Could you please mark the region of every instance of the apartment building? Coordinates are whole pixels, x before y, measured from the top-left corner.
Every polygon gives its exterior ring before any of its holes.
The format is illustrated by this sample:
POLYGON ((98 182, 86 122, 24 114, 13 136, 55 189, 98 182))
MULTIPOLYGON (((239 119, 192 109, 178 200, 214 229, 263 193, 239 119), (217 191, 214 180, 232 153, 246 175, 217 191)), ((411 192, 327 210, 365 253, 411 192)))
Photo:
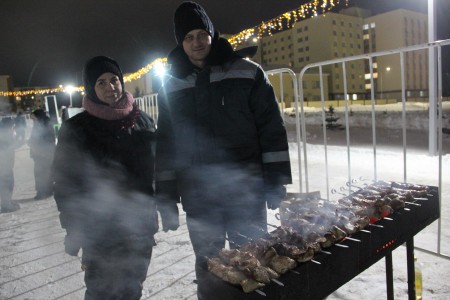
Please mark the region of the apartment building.
MULTIPOLYGON (((238 48, 258 44, 260 48, 253 59, 268 69, 281 65, 293 69, 301 69, 311 63, 319 62, 408 46, 427 42, 427 15, 403 9, 396 10, 373 16, 365 9, 354 7, 342 10, 338 13, 329 12, 323 15, 297 22, 292 28, 266 36, 258 41, 250 39, 238 48)), ((398 98, 401 90, 400 61, 397 55, 378 57, 373 62, 375 93, 376 98, 398 98)), ((427 72, 428 68, 427 51, 416 52, 405 55, 405 65, 408 97, 424 97, 428 86, 427 72)), ((348 98, 353 100, 370 99, 370 71, 367 58, 346 63, 346 83, 348 98)), ((328 91, 324 92, 328 99, 334 100, 344 99, 344 79, 342 63, 335 63, 324 67, 322 71, 328 83, 328 91)), ((307 92, 316 84, 304 85, 304 95, 309 94, 314 99, 318 97, 314 92, 307 92)), ((318 68, 312 68, 311 73, 318 73, 318 68)))
MULTIPOLYGON (((363 29, 364 53, 369 53, 393 49, 420 44, 427 43, 428 39, 427 19, 427 15, 403 9, 399 9, 364 19, 363 29)), ((399 54, 383 56, 374 59, 373 66, 375 90, 380 97, 401 99, 401 71, 399 54)), ((406 89, 408 98, 428 97, 428 54, 427 50, 420 50, 406 53, 404 59, 404 72, 406 89)), ((365 84, 367 89, 370 89, 370 80, 369 65, 366 64, 365 84)))

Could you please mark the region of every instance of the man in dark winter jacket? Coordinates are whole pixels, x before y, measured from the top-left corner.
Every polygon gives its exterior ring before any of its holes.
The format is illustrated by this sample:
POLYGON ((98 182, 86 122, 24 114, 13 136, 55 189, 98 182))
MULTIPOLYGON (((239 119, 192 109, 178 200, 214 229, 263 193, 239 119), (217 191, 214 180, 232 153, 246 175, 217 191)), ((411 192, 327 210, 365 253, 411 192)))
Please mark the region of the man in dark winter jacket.
POLYGON ((239 56, 225 39, 221 38, 203 8, 195 2, 184 2, 177 9, 174 17, 175 35, 178 45, 169 55, 168 62, 171 66, 170 74, 159 94, 159 111, 157 137, 156 183, 159 211, 171 217, 163 218, 163 230, 175 230, 178 225, 178 215, 177 204, 180 200, 185 211, 190 236, 196 256, 196 270, 199 300, 203 297, 205 271, 207 267, 205 257, 214 257, 225 244, 225 236, 234 242, 232 246, 247 242, 242 236, 255 237, 267 230, 266 202, 269 209, 277 209, 286 192, 285 185, 291 183, 291 175, 287 136, 273 89, 260 66, 239 56))

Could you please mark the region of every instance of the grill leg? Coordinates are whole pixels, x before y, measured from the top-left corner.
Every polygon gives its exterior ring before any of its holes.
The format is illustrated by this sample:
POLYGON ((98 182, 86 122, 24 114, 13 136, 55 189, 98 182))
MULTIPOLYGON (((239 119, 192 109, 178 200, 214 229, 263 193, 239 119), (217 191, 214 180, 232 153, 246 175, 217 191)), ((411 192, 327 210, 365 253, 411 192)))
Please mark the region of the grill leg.
POLYGON ((388 252, 385 257, 386 273, 387 296, 387 300, 394 300, 394 296, 393 279, 393 270, 392 255, 392 251, 388 251, 388 252))
POLYGON ((408 299, 411 300, 416 300, 415 283, 415 273, 414 252, 414 238, 412 237, 406 240, 407 262, 408 287, 408 299))

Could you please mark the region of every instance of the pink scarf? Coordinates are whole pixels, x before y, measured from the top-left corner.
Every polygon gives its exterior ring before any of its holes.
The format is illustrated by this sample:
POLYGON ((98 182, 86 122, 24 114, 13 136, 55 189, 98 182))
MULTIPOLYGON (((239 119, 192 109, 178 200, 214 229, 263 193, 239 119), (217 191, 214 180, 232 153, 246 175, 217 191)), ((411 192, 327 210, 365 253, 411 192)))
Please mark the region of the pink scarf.
POLYGON ((118 120, 122 119, 126 117, 130 114, 133 109, 134 98, 128 91, 124 91, 122 98, 111 106, 99 104, 92 101, 86 94, 84 97, 82 103, 83 108, 90 114, 98 118, 106 120, 118 120))

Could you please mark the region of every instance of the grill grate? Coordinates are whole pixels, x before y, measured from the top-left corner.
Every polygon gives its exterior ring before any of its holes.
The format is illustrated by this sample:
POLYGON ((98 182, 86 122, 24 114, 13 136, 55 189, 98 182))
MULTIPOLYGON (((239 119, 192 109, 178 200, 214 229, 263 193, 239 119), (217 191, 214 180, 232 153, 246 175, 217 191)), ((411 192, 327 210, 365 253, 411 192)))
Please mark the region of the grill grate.
MULTIPOLYGON (((385 256, 387 266, 386 271, 388 290, 388 299, 393 299, 392 264, 392 251, 406 242, 408 251, 412 251, 413 243, 413 237, 440 216, 439 208, 438 187, 429 187, 430 191, 427 197, 413 203, 407 204, 405 208, 397 209, 387 218, 383 218, 364 230, 354 233, 350 239, 346 239, 331 247, 326 249, 326 253, 319 253, 314 257, 314 261, 303 262, 295 269, 282 275, 279 279, 285 286, 282 286, 272 283, 260 289, 261 293, 253 292, 246 295, 239 287, 228 284, 212 274, 208 275, 208 291, 205 291, 207 299, 323 299, 385 256)), ((413 255, 408 253, 408 282, 414 283, 414 272, 409 269, 414 269, 413 255)), ((415 294, 413 285, 409 285, 409 297, 413 298, 415 294)))

